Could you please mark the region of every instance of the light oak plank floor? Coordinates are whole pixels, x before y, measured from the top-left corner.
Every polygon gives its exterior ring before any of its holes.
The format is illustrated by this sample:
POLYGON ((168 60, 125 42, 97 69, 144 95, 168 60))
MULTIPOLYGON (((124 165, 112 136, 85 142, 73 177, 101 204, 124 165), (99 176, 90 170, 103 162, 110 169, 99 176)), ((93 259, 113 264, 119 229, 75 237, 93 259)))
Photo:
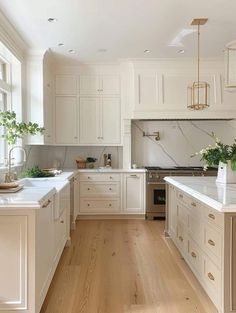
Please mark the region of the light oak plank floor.
POLYGON ((217 311, 198 283, 170 240, 163 237, 164 222, 160 221, 128 220, 99 220, 95 221, 78 221, 76 230, 72 234, 72 245, 64 250, 63 254, 46 298, 40 313, 216 313, 217 311))

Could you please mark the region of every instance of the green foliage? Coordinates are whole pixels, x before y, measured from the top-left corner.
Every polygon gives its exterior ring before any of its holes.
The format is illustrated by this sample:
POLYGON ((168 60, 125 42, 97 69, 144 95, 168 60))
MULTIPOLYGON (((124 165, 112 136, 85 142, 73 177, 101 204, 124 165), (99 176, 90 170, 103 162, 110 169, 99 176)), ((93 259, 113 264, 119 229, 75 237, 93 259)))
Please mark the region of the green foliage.
POLYGON ((16 117, 16 113, 13 111, 3 111, 5 112, 0 112, 0 126, 4 126, 5 132, 1 137, 5 139, 7 143, 12 145, 16 144, 18 138, 23 138, 25 134, 35 135, 39 133, 43 134, 44 128, 38 127, 40 126, 36 123, 28 122, 30 123, 21 122, 17 122, 16 117))
POLYGON ((91 163, 93 163, 97 161, 97 158, 91 157, 87 157, 86 162, 91 163))
POLYGON ((47 171, 44 171, 37 166, 35 166, 33 167, 28 169, 22 173, 22 177, 38 178, 41 177, 53 177, 56 175, 52 173, 47 171))
POLYGON ((223 163, 227 164, 228 161, 231 160, 231 166, 233 170, 236 170, 236 139, 234 139, 234 141, 232 145, 224 144, 216 137, 214 133, 212 133, 212 137, 213 137, 215 141, 215 145, 213 146, 209 145, 209 146, 194 154, 193 156, 197 155, 201 155, 201 161, 205 161, 206 162, 205 169, 209 166, 218 166, 219 162, 223 162, 223 163))

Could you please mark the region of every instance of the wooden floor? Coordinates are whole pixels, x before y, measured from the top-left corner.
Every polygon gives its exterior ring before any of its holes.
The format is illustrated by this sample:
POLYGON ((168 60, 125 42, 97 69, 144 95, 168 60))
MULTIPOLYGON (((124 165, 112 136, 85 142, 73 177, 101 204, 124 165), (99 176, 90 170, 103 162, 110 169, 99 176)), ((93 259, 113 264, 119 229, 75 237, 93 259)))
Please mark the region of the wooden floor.
POLYGON ((72 245, 65 249, 45 301, 42 308, 41 313, 195 313, 216 313, 216 310, 197 282, 184 261, 177 252, 170 239, 166 239, 162 236, 164 225, 163 221, 125 220, 99 220, 97 221, 79 221, 76 229, 72 234, 72 245))

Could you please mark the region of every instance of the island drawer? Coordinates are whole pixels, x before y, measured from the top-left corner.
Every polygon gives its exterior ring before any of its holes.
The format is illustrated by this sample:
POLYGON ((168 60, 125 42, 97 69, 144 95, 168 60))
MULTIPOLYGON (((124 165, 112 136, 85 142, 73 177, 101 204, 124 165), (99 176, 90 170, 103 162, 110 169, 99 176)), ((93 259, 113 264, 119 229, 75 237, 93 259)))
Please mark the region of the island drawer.
POLYGON ((185 254, 187 251, 188 246, 188 242, 186 230, 184 226, 181 222, 178 221, 177 226, 177 236, 175 241, 180 251, 185 254))
POLYGON ((179 201, 186 205, 190 210, 194 212, 198 212, 200 213, 201 208, 201 204, 192 197, 181 191, 178 191, 177 193, 177 197, 179 201))
POLYGON ((204 217, 210 224, 223 228, 224 224, 224 217, 223 213, 221 213, 215 210, 210 208, 211 207, 204 206, 203 215, 204 217))
POLYGON ((121 181, 120 174, 108 173, 85 173, 79 175, 79 181, 92 182, 97 182, 101 181, 108 182, 117 182, 121 181))
POLYGON ((204 227, 204 240, 203 245, 204 243, 204 249, 207 254, 209 254, 209 253, 214 256, 214 258, 215 262, 221 266, 222 245, 222 234, 214 229, 209 225, 205 224, 204 227))
POLYGON ((179 203, 177 205, 177 215, 179 222, 180 220, 182 224, 183 223, 187 228, 188 224, 188 212, 187 208, 183 205, 179 203))

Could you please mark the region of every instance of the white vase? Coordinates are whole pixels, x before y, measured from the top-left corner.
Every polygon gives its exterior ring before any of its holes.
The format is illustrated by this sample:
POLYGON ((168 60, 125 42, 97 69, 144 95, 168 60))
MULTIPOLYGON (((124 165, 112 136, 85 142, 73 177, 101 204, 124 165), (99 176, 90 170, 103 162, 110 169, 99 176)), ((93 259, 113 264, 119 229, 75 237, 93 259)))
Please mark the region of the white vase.
POLYGON ((229 162, 227 164, 222 162, 219 163, 218 168, 218 172, 216 182, 219 183, 228 184, 232 184, 236 183, 236 171, 233 171, 231 168, 231 161, 227 161, 229 162))

